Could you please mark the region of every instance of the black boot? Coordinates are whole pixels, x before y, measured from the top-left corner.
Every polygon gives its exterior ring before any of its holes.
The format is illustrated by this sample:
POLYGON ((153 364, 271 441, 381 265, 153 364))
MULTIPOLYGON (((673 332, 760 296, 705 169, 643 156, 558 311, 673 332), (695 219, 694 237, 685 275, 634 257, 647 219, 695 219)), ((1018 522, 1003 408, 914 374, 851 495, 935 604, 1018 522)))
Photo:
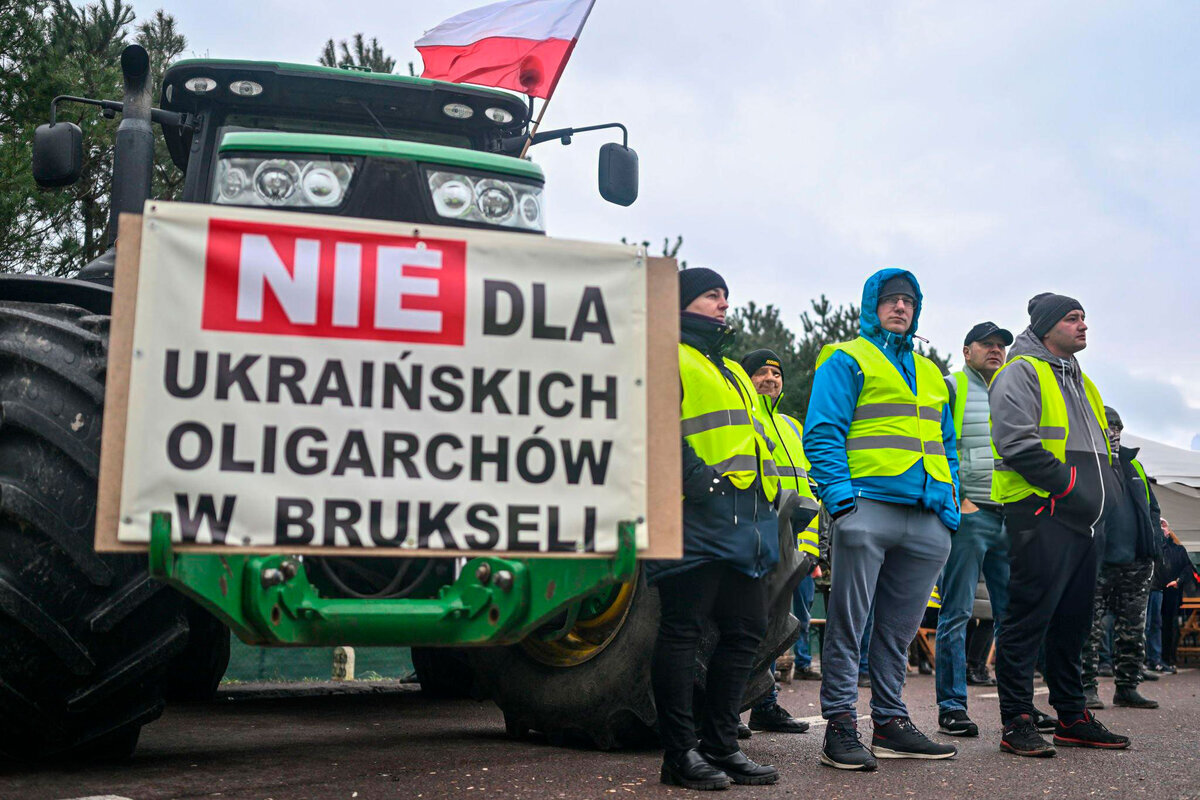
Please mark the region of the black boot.
POLYGON ((756 708, 752 709, 749 720, 749 726, 751 730, 784 733, 804 733, 810 728, 809 723, 795 718, 777 703, 765 709, 756 708))
POLYGON ((1136 687, 1117 687, 1113 702, 1113 706, 1119 706, 1135 708, 1153 709, 1159 707, 1159 703, 1140 694, 1136 687))
POLYGON ((777 783, 779 775, 778 770, 773 765, 760 765, 750 759, 739 749, 726 756, 716 756, 700 750, 701 756, 710 764, 724 773, 735 783, 741 785, 767 785, 777 783))
POLYGON ((730 780, 728 775, 710 764, 697 749, 692 749, 674 753, 665 753, 660 775, 660 779, 663 784, 674 785, 695 790, 720 790, 729 788, 730 780))

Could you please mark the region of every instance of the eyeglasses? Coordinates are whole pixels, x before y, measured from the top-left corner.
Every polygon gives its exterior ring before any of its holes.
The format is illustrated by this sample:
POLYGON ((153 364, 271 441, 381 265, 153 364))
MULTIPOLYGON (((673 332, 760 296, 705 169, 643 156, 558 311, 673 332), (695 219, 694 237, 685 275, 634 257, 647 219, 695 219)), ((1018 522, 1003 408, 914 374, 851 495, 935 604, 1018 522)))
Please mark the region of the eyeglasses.
POLYGON ((915 306, 915 299, 907 295, 901 294, 891 294, 880 299, 880 304, 886 306, 897 306, 902 301, 911 307, 915 306))

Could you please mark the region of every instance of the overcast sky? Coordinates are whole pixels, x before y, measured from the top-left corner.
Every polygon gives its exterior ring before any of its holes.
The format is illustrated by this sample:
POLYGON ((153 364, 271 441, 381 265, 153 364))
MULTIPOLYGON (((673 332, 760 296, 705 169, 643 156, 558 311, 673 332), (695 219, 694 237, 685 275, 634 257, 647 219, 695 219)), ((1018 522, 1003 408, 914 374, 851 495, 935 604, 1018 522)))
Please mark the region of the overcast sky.
MULTIPOLYGON (((546 115, 545 127, 624 121, 641 161, 641 198, 628 210, 602 202, 596 191, 596 152, 605 134, 581 134, 569 148, 547 142, 531 152, 548 173, 547 212, 551 235, 593 240, 684 238, 683 258, 725 274, 735 303, 775 303, 794 328, 809 299, 824 293, 836 302, 858 301, 865 276, 883 266, 903 266, 919 276, 925 296, 921 333, 961 366, 961 339, 971 324, 988 318, 1017 332, 1028 323, 1027 298, 1047 289, 1079 298, 1093 328, 1081 362, 1133 433, 1188 448, 1200 429, 1200 273, 1200 3, 1081 1, 985 3, 866 0, 745 2, 599 0, 546 115)), ((374 35, 398 62, 420 61, 411 43, 428 28, 480 0, 194 2, 177 0, 168 6, 197 56, 315 61, 326 38, 374 35)), ((153 6, 134 5, 146 17, 153 6)))

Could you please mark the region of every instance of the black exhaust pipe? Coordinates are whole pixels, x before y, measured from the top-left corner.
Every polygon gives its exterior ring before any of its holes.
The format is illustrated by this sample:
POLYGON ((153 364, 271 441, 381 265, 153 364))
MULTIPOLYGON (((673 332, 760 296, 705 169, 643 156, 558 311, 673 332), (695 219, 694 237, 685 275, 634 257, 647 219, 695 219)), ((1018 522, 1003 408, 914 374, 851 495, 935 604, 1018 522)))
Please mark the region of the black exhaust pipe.
POLYGON ((124 48, 120 57, 124 84, 123 115, 116 133, 108 231, 108 242, 110 246, 116 241, 118 217, 122 213, 141 213, 145 202, 150 197, 154 150, 154 137, 151 125, 151 96, 150 61, 147 51, 141 45, 133 44, 124 48))

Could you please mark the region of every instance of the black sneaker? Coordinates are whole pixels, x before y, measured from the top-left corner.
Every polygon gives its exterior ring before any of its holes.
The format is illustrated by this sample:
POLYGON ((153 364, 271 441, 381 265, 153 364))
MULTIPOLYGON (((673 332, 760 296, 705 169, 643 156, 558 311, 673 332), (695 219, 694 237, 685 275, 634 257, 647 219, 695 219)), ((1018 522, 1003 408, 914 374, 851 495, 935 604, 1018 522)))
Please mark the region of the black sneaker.
POLYGON ((1114 696, 1113 703, 1114 707, 1118 706, 1135 708, 1152 709, 1159 707, 1159 702, 1141 695, 1136 688, 1128 688, 1118 687, 1114 696))
POLYGON ((1085 687, 1083 692, 1085 703, 1085 707, 1089 709, 1102 709, 1106 708, 1105 703, 1098 697, 1098 687, 1085 687))
POLYGON ((857 682, 858 687, 863 688, 870 688, 871 686, 870 676, 864 673, 859 675, 857 682))
POLYGON ((1039 733, 1032 716, 1028 714, 1021 714, 1004 726, 1000 747, 1002 751, 1022 756, 1035 757, 1052 757, 1057 753, 1054 746, 1044 740, 1039 733))
POLYGON ((820 759, 821 763, 838 769, 851 770, 872 771, 877 768, 877 761, 869 749, 863 745, 854 719, 848 713, 828 721, 820 759))
POLYGON ((1037 731, 1043 733, 1051 733, 1055 732, 1057 723, 1055 718, 1048 714, 1039 710, 1035 706, 1032 716, 1034 725, 1037 731))
POLYGON ((745 724, 739 720, 737 730, 737 738, 740 740, 750 739, 753 734, 752 730, 745 724))
POLYGON ((1105 749, 1124 749, 1129 747, 1130 743, 1129 737, 1112 733, 1089 712, 1085 711, 1083 718, 1068 724, 1058 721, 1054 737, 1054 743, 1059 746, 1082 747, 1105 749))
POLYGON ((894 717, 883 725, 873 724, 872 750, 877 758, 949 759, 957 755, 956 746, 936 743, 927 737, 906 717, 894 717))
POLYGON ((1103 677, 1113 677, 1114 675, 1113 666, 1110 664, 1101 664, 1098 669, 1098 674, 1103 677))
POLYGON ((795 718, 777 703, 765 709, 753 708, 749 720, 749 726, 752 731, 761 731, 785 733, 804 733, 810 728, 809 723, 795 718))
POLYGON ((975 737, 979 734, 978 726, 969 718, 965 710, 955 709, 940 714, 938 719, 939 725, 939 732, 952 736, 975 737))
POLYGON ((1146 681, 1153 682, 1159 680, 1159 676, 1155 674, 1150 670, 1142 669, 1139 673, 1141 680, 1146 681))

